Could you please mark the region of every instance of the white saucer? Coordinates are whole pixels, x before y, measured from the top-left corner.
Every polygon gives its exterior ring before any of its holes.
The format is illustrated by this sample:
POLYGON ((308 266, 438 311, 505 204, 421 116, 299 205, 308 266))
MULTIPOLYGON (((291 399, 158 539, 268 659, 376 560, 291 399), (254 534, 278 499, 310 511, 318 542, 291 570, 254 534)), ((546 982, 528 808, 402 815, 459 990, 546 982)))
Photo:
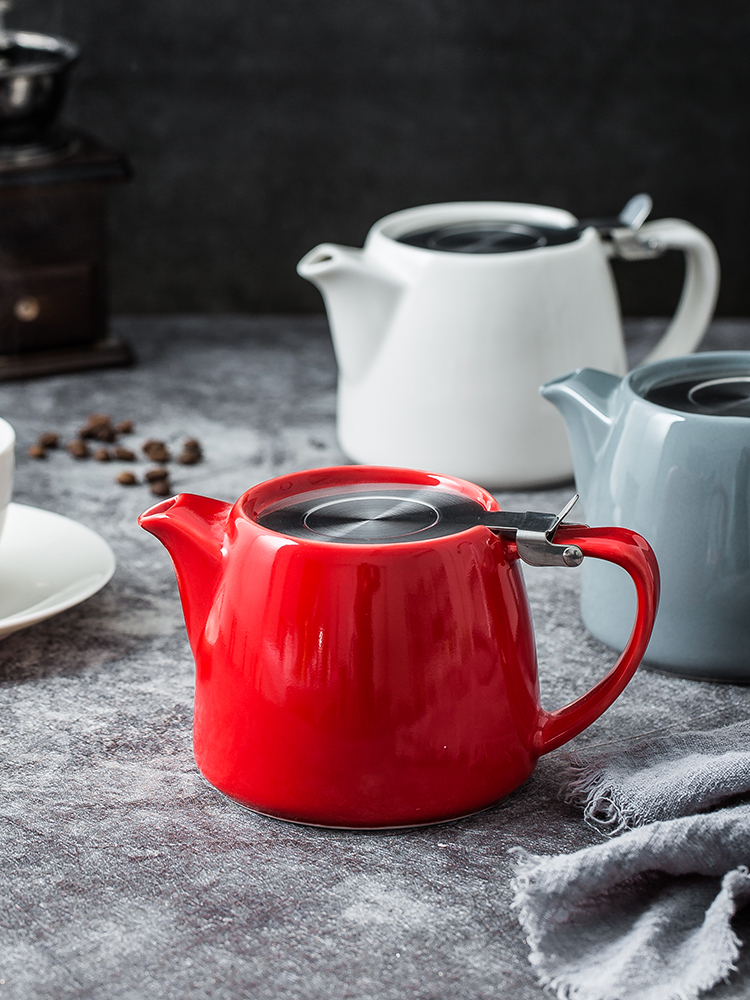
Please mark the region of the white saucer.
POLYGON ((115 570, 115 557, 109 545, 96 533, 84 525, 55 513, 11 502, 0 541, 0 640, 18 630, 57 614, 89 598, 108 582, 115 570))

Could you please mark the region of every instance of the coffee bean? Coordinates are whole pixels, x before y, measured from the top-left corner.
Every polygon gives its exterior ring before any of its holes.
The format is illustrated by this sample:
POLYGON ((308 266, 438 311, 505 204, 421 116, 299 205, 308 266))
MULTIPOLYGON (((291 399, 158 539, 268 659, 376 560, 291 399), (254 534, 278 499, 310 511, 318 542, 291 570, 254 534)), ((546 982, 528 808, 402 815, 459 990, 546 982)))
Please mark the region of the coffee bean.
POLYGON ((135 428, 134 420, 122 420, 115 425, 115 429, 118 434, 132 434, 135 428))
POLYGON ((128 486, 136 485, 138 483, 138 479, 133 473, 124 471, 118 474, 116 478, 116 482, 121 485, 128 486))
POLYGON ((79 429, 78 436, 83 439, 94 439, 106 441, 114 441, 114 429, 112 428, 111 419, 109 415, 101 413, 93 413, 88 416, 83 426, 79 429))
POLYGON ((47 457, 47 452, 42 446, 38 444, 34 444, 28 448, 27 453, 31 458, 38 459, 42 459, 47 457))
POLYGON ((84 440, 75 439, 68 443, 66 447, 69 453, 74 457, 80 459, 88 457, 90 455, 90 451, 84 440))
POLYGON ((150 490, 153 495, 158 496, 170 496, 172 493, 172 487, 168 479, 161 479, 150 482, 150 490))
POLYGON ((108 443, 113 443, 117 437, 114 427, 103 425, 96 427, 91 435, 94 439, 108 443))
POLYGON ((102 462, 107 462, 111 460, 111 456, 106 448, 99 448, 94 451, 93 456, 95 460, 102 462))
POLYGON ((136 455, 132 450, 118 445, 114 450, 114 455, 116 459, 123 461, 136 461, 136 455))
POLYGON ((149 459, 155 462, 166 462, 170 460, 171 456, 164 442, 154 439, 149 439, 143 444, 142 449, 149 459))
POLYGON ((55 448, 59 446, 60 438, 59 433, 50 431, 49 432, 45 432, 40 435, 37 442, 42 448, 55 448))
POLYGON ((169 471, 165 468, 154 468, 146 471, 145 476, 146 481, 149 482, 163 481, 169 478, 169 471))
POLYGON ((183 449, 177 459, 178 462, 185 465, 190 465, 195 464, 202 459, 202 448, 199 441, 195 438, 187 438, 183 444, 183 449))

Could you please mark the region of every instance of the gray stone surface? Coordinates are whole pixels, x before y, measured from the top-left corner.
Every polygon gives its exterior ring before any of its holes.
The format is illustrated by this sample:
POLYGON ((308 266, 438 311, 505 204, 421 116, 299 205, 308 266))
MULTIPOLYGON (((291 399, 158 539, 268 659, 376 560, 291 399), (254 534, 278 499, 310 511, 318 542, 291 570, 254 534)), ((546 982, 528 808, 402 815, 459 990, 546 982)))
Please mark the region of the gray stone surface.
MULTIPOLYGON (((389 834, 323 831, 259 817, 229 802, 202 780, 193 764, 190 735, 193 670, 170 560, 159 543, 136 526, 136 517, 152 500, 144 487, 125 489, 114 484, 115 466, 74 460, 63 452, 32 462, 24 453, 42 429, 58 429, 70 436, 91 410, 137 420, 136 442, 155 435, 175 444, 189 434, 204 441, 204 464, 174 469, 174 488, 233 500, 252 483, 287 470, 342 461, 334 433, 335 368, 325 323, 316 319, 195 319, 119 320, 117 328, 133 342, 141 362, 136 368, 0 385, 0 413, 15 425, 19 440, 15 500, 82 520, 108 539, 118 558, 118 571, 108 587, 86 603, 0 643, 0 827, 0 1000, 140 1000, 144 998, 231 998, 419 1000, 537 999, 544 995, 531 970, 521 930, 509 908, 510 847, 518 843, 539 854, 565 852, 598 840, 576 810, 557 801, 561 764, 558 752, 543 758, 529 783, 489 811, 454 824, 389 834)), ((582 745, 616 746, 646 734, 707 728, 750 717, 750 688, 689 682, 641 670, 613 708, 577 741, 582 745)), ((585 632, 579 618, 575 570, 526 571, 537 633, 543 701, 557 707, 593 684, 611 664, 614 655, 585 632)), ((717 323, 705 346, 748 346, 750 323, 717 323)), ((571 490, 499 496, 506 506, 555 507, 571 490)), ((736 974, 709 996, 740 999, 750 991, 750 963, 745 955, 736 974)), ((630 326, 633 350, 642 352, 659 324, 630 326)), ((750 921, 740 918, 738 932, 750 937, 750 921)))

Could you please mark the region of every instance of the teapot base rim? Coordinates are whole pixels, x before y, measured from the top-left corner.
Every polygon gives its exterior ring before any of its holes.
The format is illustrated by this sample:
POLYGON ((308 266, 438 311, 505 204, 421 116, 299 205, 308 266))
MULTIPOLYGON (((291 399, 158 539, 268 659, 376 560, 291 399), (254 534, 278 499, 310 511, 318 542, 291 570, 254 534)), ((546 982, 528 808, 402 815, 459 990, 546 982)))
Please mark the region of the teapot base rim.
POLYGON ((304 827, 357 832, 384 832, 406 830, 452 824, 488 811, 507 799, 512 791, 487 804, 460 814, 439 819, 425 820, 416 820, 412 822, 398 823, 387 822, 376 824, 366 821, 360 824, 352 822, 348 823, 327 822, 297 818, 290 812, 285 814, 266 810, 249 804, 229 794, 214 784, 199 770, 199 775, 207 785, 225 799, 250 813, 269 819, 304 827))

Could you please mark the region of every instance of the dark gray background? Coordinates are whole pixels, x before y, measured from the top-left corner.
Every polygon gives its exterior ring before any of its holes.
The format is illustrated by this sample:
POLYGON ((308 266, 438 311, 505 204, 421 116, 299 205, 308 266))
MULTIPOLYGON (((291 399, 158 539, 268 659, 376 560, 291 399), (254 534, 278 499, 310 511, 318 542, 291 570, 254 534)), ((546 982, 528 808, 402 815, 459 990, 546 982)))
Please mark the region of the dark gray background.
MULTIPOLYGON (((580 0, 576 4, 547 0, 144 0, 18 0, 9 25, 63 33, 83 45, 85 55, 75 75, 66 118, 131 154, 137 178, 112 197, 112 305, 117 311, 320 311, 319 294, 294 273, 300 255, 324 239, 360 245, 370 224, 388 212, 420 203, 460 199, 526 200, 566 207, 579 216, 616 212, 635 191, 648 190, 655 199, 655 215, 685 217, 707 231, 718 246, 724 273, 719 312, 750 314, 747 161, 749 129, 745 110, 750 82, 750 11, 745 1, 580 0)), ((629 265, 622 281, 624 310, 632 314, 667 314, 678 295, 681 265, 677 259, 629 265)))

